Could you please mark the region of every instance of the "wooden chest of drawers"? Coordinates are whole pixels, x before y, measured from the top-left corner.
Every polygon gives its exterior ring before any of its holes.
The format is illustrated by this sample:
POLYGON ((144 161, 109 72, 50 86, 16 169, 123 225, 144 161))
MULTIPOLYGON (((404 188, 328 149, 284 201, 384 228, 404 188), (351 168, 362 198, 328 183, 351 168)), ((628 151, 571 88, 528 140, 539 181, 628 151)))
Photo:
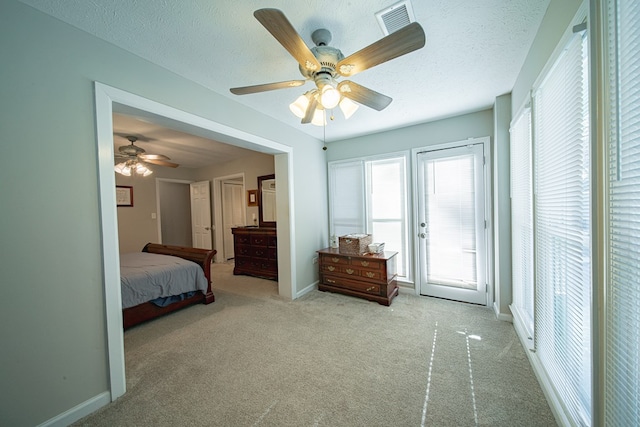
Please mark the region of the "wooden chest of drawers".
POLYGON ((277 247, 276 228, 255 227, 241 227, 231 229, 234 236, 234 245, 235 259, 234 274, 239 275, 244 274, 274 280, 278 279, 277 247))
POLYGON ((397 252, 386 252, 378 254, 354 255, 340 254, 338 249, 328 248, 318 251, 319 259, 320 277, 319 290, 336 292, 371 300, 387 306, 391 304, 393 298, 398 294, 396 262, 397 252))

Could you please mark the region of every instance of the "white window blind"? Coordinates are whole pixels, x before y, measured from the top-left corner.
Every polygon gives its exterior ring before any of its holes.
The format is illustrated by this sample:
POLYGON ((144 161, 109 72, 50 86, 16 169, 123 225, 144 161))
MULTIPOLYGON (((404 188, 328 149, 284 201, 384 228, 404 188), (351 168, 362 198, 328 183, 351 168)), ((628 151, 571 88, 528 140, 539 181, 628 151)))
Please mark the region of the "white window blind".
POLYGON ((476 289, 478 281, 477 255, 478 245, 476 237, 477 223, 476 186, 476 159, 473 153, 466 153, 469 149, 465 147, 459 149, 463 154, 428 161, 424 172, 426 208, 426 222, 428 226, 428 232, 426 260, 427 282, 470 289, 476 289))
POLYGON ((534 94, 533 115, 534 137, 535 253, 536 303, 535 330, 536 353, 571 421, 576 425, 591 425, 591 335, 590 184, 587 48, 586 31, 573 36, 534 94))
POLYGON ((640 3, 636 0, 608 0, 608 29, 610 76, 610 109, 609 162, 608 241, 605 319, 605 372, 604 415, 606 425, 617 426, 640 426, 640 226, 640 24, 640 3))
POLYGON ((513 298, 512 311, 514 318, 526 332, 530 348, 533 348, 534 326, 534 269, 533 247, 532 162, 531 108, 526 108, 513 122, 510 130, 511 204, 512 246, 512 278, 513 298))
POLYGON ((330 162, 329 167, 329 176, 330 234, 338 237, 353 233, 368 233, 372 235, 374 242, 385 242, 385 250, 399 252, 396 259, 398 277, 409 277, 407 210, 406 185, 406 155, 394 155, 375 158, 365 158, 352 161, 330 162))
POLYGON ((408 251, 406 214, 407 210, 405 160, 404 156, 366 162, 367 170, 368 191, 367 204, 368 229, 374 237, 376 242, 384 242, 386 250, 399 251, 396 260, 399 276, 406 276, 406 262, 405 258, 408 251))
POLYGON ((337 236, 341 236, 354 233, 364 233, 366 228, 365 219, 365 183, 364 162, 360 161, 355 162, 333 163, 329 165, 330 205, 330 234, 337 236))

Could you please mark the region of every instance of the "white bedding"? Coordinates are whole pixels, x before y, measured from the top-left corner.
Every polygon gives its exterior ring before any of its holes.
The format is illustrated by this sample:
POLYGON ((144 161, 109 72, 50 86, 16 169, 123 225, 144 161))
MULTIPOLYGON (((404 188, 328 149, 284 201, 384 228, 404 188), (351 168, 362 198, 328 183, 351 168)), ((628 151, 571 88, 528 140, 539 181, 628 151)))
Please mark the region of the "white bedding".
POLYGON ((120 254, 120 265, 122 296, 122 307, 127 308, 162 297, 167 297, 177 295, 196 290, 206 292, 208 285, 207 280, 201 267, 194 262, 177 257, 143 252, 137 253, 120 254))

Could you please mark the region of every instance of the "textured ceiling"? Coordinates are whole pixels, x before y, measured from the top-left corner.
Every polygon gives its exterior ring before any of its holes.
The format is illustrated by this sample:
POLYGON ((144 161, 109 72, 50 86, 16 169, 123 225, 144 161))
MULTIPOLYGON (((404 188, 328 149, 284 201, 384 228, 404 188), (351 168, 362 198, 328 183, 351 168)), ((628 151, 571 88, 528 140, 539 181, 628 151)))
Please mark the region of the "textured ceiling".
MULTIPOLYGON (((322 0, 242 1, 220 0, 159 1, 155 0, 20 0, 31 6, 198 83, 214 91, 322 140, 322 128, 303 124, 289 111, 288 104, 314 85, 309 81, 305 86, 249 95, 237 96, 230 93, 229 88, 301 78, 297 63, 252 15, 255 9, 270 7, 281 9, 309 47, 313 47, 310 35, 317 28, 327 28, 333 35, 331 45, 340 49, 346 56, 384 37, 374 13, 395 4, 397 0, 348 0, 340 2, 322 0)), ((416 19, 424 28, 427 40, 424 48, 358 74, 351 80, 393 98, 391 106, 379 112, 363 106, 347 121, 338 110, 326 127, 326 141, 343 139, 490 108, 496 96, 510 92, 550 0, 414 0, 412 4, 416 19)))

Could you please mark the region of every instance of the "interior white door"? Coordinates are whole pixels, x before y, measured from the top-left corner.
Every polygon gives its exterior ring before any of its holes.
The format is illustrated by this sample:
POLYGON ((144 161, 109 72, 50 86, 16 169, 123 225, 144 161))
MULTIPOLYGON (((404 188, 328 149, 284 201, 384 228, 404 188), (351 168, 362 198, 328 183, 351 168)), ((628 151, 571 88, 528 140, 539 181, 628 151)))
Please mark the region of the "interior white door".
POLYGON ((238 182, 233 182, 227 181, 222 183, 222 210, 224 234, 223 237, 223 251, 225 261, 234 258, 234 241, 232 232, 232 228, 245 225, 245 216, 243 190, 243 184, 238 182))
POLYGON ((210 186, 209 181, 190 183, 191 208, 192 230, 192 243, 195 248, 212 249, 212 236, 211 232, 212 228, 211 213, 210 186))
POLYGON ((484 156, 482 144, 472 144, 467 146, 423 152, 417 155, 418 181, 418 221, 420 294, 486 305, 486 263, 484 189, 484 156))

